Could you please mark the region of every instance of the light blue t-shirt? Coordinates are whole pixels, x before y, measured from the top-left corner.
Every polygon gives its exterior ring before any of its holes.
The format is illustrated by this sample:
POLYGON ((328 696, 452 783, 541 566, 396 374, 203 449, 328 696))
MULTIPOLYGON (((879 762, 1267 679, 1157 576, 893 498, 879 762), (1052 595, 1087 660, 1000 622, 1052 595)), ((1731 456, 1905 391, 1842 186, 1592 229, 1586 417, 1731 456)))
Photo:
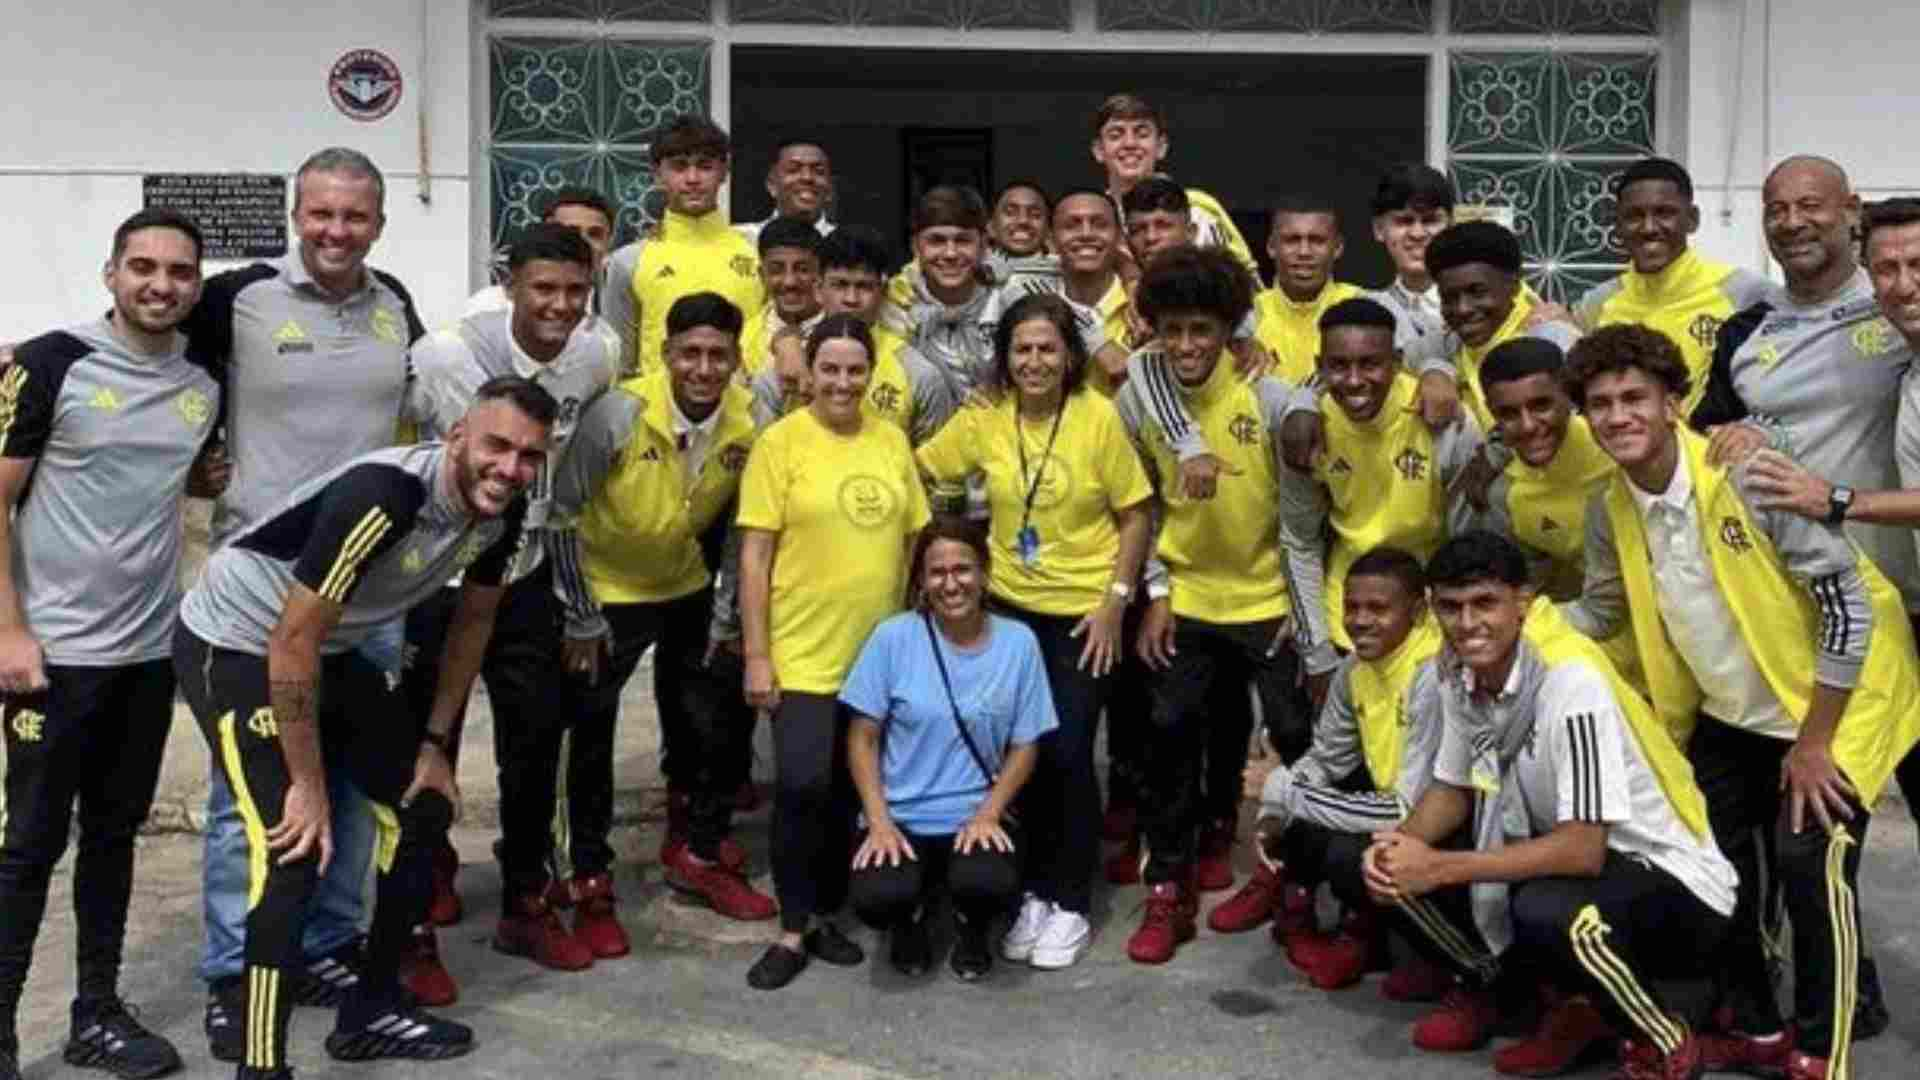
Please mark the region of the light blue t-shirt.
MULTIPOLYGON (((854 711, 883 724, 881 775, 890 813, 901 830, 921 835, 955 834, 986 798, 990 786, 957 730, 922 615, 908 612, 889 617, 873 631, 840 689, 840 700, 854 711)), ((966 652, 939 638, 955 698, 975 744, 995 773, 999 773, 1007 746, 1030 744, 1059 725, 1037 639, 1024 624, 991 614, 986 642, 966 652)))

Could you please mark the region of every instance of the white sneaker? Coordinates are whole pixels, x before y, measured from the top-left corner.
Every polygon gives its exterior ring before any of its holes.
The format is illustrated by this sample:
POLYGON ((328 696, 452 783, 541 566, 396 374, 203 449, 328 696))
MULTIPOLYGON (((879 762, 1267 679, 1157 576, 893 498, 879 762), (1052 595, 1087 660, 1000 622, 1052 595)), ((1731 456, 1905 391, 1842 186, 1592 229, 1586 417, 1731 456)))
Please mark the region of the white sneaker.
POLYGON ((1069 968, 1082 956, 1090 944, 1091 928, 1087 917, 1054 905, 1031 949, 1029 959, 1032 967, 1051 970, 1069 968))
POLYGON ((1015 920, 1002 940, 1001 949, 1003 956, 1009 960, 1019 962, 1026 961, 1033 952, 1042 930, 1055 909, 1051 903, 1028 893, 1015 920))

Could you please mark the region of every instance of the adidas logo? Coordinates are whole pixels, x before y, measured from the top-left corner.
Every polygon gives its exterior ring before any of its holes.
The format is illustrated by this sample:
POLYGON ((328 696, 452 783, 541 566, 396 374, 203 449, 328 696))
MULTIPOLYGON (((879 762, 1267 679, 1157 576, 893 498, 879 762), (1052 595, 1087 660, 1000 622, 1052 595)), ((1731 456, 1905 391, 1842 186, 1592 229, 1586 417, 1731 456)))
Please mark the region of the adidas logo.
POLYGON ((1328 468, 1329 473, 1338 474, 1352 474, 1352 468, 1348 462, 1343 458, 1335 458, 1328 468))
POLYGON ((656 275, 656 280, 669 278, 675 276, 675 272, 671 266, 664 266, 656 275))
POLYGON ((1541 523, 1541 531, 1544 533, 1550 533, 1559 531, 1562 527, 1559 523, 1555 522, 1552 518, 1543 516, 1541 523))
POLYGON ((119 411, 122 407, 121 401, 110 388, 102 387, 89 399, 89 405, 95 408, 108 411, 119 411))
POLYGON ((308 336, 304 330, 295 320, 289 319, 273 332, 272 337, 276 342, 285 343, 308 340, 308 336))
POLYGON ((639 460, 647 462, 659 462, 664 460, 659 447, 650 447, 640 456, 639 460))

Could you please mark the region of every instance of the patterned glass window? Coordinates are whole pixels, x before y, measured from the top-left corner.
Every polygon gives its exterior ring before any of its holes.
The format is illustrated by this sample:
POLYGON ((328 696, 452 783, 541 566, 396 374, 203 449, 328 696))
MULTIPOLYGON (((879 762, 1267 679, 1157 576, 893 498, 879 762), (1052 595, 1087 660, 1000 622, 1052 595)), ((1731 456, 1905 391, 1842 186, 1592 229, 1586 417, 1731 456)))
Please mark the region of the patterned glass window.
POLYGON ((1450 28, 1454 33, 1469 34, 1652 36, 1658 32, 1662 0, 1452 0, 1450 28))
MULTIPOLYGON (((583 183, 604 192, 616 205, 615 244, 626 242, 661 215, 664 197, 654 185, 648 151, 653 135, 681 114, 706 114, 710 99, 710 42, 698 41, 663 42, 612 38, 497 37, 489 42, 491 140, 492 242, 496 256, 527 226, 536 222, 547 198, 561 187, 583 183)), ((638 7, 629 0, 575 0, 575 4, 518 5, 554 7, 563 6, 638 7)), ((495 0, 495 9, 515 6, 507 0, 495 0)))
POLYGON ((495 18, 525 18, 614 21, 621 20, 644 21, 683 21, 706 22, 712 17, 712 0, 489 0, 489 14, 495 18))
POLYGON ((1163 31, 1221 33, 1426 33, 1432 30, 1431 0, 1098 0, 1097 19, 1101 31, 1163 31))
POLYGON ((1001 29, 1067 30, 1071 24, 1070 0, 731 0, 729 10, 731 21, 741 24, 766 24, 860 25, 941 28, 956 30, 1001 29))
POLYGON ((1608 181, 1634 160, 1657 153, 1654 122, 1657 56, 1650 53, 1512 53, 1456 53, 1451 56, 1449 162, 1461 203, 1511 207, 1527 264, 1528 277, 1537 290, 1557 301, 1570 302, 1591 285, 1617 274, 1625 255, 1612 241, 1613 201, 1608 181))

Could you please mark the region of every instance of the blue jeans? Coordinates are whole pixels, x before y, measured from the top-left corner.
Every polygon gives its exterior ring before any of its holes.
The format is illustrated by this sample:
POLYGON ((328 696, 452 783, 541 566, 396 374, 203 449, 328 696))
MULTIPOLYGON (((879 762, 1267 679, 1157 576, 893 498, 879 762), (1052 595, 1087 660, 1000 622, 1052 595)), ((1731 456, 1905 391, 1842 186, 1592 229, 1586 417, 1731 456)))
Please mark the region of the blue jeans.
MULTIPOLYGON (((362 932, 366 914, 366 880, 376 838, 376 828, 368 801, 346 778, 344 768, 330 757, 325 763, 332 814, 333 858, 308 907, 301 940, 305 957, 319 958, 354 941, 362 932)), ((249 876, 248 846, 243 823, 223 774, 215 768, 211 776, 203 851, 203 915, 206 937, 199 974, 207 982, 243 974, 249 876)), ((404 643, 404 623, 398 621, 383 627, 359 647, 361 655, 397 680, 404 643)))

